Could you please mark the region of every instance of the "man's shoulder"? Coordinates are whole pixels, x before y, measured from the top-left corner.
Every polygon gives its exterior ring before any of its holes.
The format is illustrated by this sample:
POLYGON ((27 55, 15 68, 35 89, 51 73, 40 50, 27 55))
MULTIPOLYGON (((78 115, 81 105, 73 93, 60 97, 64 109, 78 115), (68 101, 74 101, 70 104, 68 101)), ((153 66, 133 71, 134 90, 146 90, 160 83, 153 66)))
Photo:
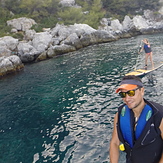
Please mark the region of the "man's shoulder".
POLYGON ((123 104, 118 107, 118 111, 121 111, 122 109, 126 104, 123 104))
POLYGON ((159 112, 162 116, 163 118, 163 105, 160 104, 156 102, 151 101, 147 101, 146 99, 146 103, 151 106, 151 107, 157 111, 159 111, 159 112))

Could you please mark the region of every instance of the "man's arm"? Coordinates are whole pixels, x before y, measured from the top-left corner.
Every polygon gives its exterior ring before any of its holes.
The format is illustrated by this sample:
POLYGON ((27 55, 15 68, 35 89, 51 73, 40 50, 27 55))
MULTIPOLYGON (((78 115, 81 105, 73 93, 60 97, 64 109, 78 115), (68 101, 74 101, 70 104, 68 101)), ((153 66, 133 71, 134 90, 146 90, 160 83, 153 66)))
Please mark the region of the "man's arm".
MULTIPOLYGON (((161 136, 163 140, 163 118, 160 125, 160 127, 159 127, 161 131, 161 136)), ((159 163, 163 163, 163 154, 162 152, 162 156, 159 162, 159 163)))
POLYGON ((118 163, 119 157, 119 148, 120 142, 118 137, 116 123, 117 125, 118 117, 118 112, 115 116, 114 121, 114 127, 112 135, 112 138, 110 144, 110 162, 113 163, 118 163))

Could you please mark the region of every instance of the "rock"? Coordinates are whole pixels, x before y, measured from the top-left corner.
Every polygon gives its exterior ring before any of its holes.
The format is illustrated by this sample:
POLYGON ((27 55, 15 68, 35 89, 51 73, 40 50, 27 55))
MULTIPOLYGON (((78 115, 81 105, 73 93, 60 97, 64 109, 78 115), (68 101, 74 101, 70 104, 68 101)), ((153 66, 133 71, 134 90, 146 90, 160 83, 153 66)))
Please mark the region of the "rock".
POLYGON ((57 23, 55 27, 50 30, 50 35, 51 33, 52 37, 58 37, 59 36, 58 32, 60 28, 64 27, 64 25, 63 24, 59 24, 57 23))
POLYGON ((84 34, 88 34, 89 35, 96 31, 97 30, 93 28, 86 24, 75 24, 70 26, 71 32, 72 34, 72 32, 77 34, 78 36, 79 37, 80 37, 84 34))
POLYGON ((101 25, 98 29, 108 31, 118 39, 118 38, 122 38, 135 36, 141 34, 151 34, 157 32, 162 32, 163 30, 162 26, 163 22, 163 15, 159 14, 155 14, 155 13, 149 10, 145 10, 143 15, 142 16, 138 15, 134 16, 132 20, 129 16, 125 16, 124 21, 123 19, 122 25, 117 19, 113 20, 112 19, 110 24, 109 21, 109 19, 106 19, 106 18, 101 21, 101 25), (108 26, 107 24, 108 21, 108 26))
POLYGON ((81 42, 79 38, 76 33, 73 33, 69 35, 65 40, 60 43, 63 44, 74 46, 76 49, 79 49, 83 47, 81 42))
POLYGON ((11 33, 17 33, 19 31, 17 29, 13 28, 12 30, 11 28, 11 33))
POLYGON ((52 58, 52 57, 56 56, 54 49, 55 46, 52 46, 52 45, 48 48, 47 53, 48 54, 46 54, 48 58, 52 58))
POLYGON ((24 40, 28 41, 33 40, 34 36, 35 36, 36 32, 35 30, 26 30, 25 33, 24 40))
MULTIPOLYGON (((98 34, 97 30, 93 29, 93 28, 86 24, 75 24, 66 27, 62 25, 57 25, 55 29, 52 30, 52 35, 56 37, 57 37, 58 42, 56 43, 60 42, 60 44, 65 44, 73 46, 77 49, 79 49, 81 48, 95 43, 97 38, 94 38, 96 34, 94 33, 97 32, 98 34)), ((99 42, 101 42, 100 40, 99 42)), ((53 43, 54 45, 54 42, 53 43)))
POLYGON ((100 22, 101 26, 110 26, 111 25, 111 21, 110 18, 102 18, 100 22))
POLYGON ((14 67, 16 68, 14 69, 21 69, 23 66, 24 68, 24 66, 19 57, 15 55, 13 55, 7 58, 12 62, 13 66, 14 67))
POLYGON ((50 58, 54 56, 63 54, 75 51, 77 49, 74 47, 69 45, 61 44, 63 45, 58 45, 51 47, 47 53, 47 56, 50 58))
POLYGON ((21 61, 19 57, 15 55, 7 57, 0 57, 0 76, 3 76, 7 74, 15 72, 23 68, 24 66, 21 61))
POLYGON ((76 33, 78 37, 82 36, 84 34, 91 34, 91 33, 96 31, 95 29, 86 24, 77 24, 66 26, 57 24, 56 27, 51 30, 51 32, 50 32, 53 37, 57 37, 61 39, 58 40, 62 41, 67 38, 67 37, 73 33, 76 33))
POLYGON ((163 15, 163 7, 161 7, 159 11, 159 13, 163 15))
POLYGON ((134 16, 132 19, 128 16, 126 16, 121 24, 118 19, 112 20, 112 18, 103 18, 100 26, 98 30, 95 29, 86 24, 76 24, 67 26, 58 24, 52 29, 44 29, 46 32, 37 33, 33 30, 30 29, 33 24, 36 24, 30 19, 24 18, 20 18, 16 20, 15 19, 8 21, 8 25, 12 25, 16 33, 20 30, 25 31, 24 41, 20 41, 11 37, 7 36, 0 39, 0 64, 1 68, 0 74, 7 72, 13 71, 13 67, 14 63, 18 63, 16 59, 14 60, 7 58, 12 56, 13 52, 19 56, 17 56, 23 63, 27 62, 31 62, 44 60, 52 57, 70 52, 76 51, 78 49, 94 44, 107 42, 114 41, 121 38, 126 38, 142 34, 150 34, 158 32, 163 32, 163 19, 161 14, 156 14, 151 11, 147 10, 148 11, 144 11, 144 15, 141 16, 139 15, 134 16))
POLYGON ((125 16, 125 17, 122 23, 123 29, 121 34, 121 38, 127 38, 137 35, 141 34, 141 33, 134 24, 133 20, 128 16, 125 16))
POLYGON ((14 28, 18 31, 24 31, 29 30, 32 26, 36 24, 36 22, 32 19, 24 17, 22 17, 20 18, 14 19, 7 21, 7 25, 12 27, 13 28, 14 28))
POLYGON ((16 49, 18 44, 18 39, 16 39, 10 36, 7 36, 0 38, 0 56, 8 56, 12 55, 12 51, 13 53, 16 49))
POLYGON ((91 44, 91 39, 90 34, 83 34, 82 36, 81 34, 80 40, 84 48, 85 47, 91 45, 92 43, 91 44))
POLYGON ((52 38, 52 45, 59 45, 60 43, 60 42, 59 38, 52 38))
POLYGON ((57 45, 53 47, 54 53, 57 55, 59 55, 71 52, 76 51, 75 47, 69 45, 61 44, 63 45, 58 45, 57 47, 57 45))
POLYGON ((116 19, 111 21, 111 25, 110 25, 112 28, 112 30, 117 31, 122 31, 123 30, 123 26, 122 25, 119 21, 120 20, 116 19))
POLYGON ((141 16, 135 16, 133 19, 134 26, 137 27, 135 28, 141 32, 141 34, 154 33, 152 31, 154 30, 152 28, 154 27, 150 26, 149 20, 148 22, 145 18, 144 18, 141 16))
POLYGON ((88 25, 86 24, 76 24, 68 26, 64 26, 64 25, 57 24, 56 27, 51 30, 50 34, 51 34, 53 38, 52 41, 52 45, 66 44, 69 45, 73 46, 77 49, 79 49, 85 46, 87 46, 91 44, 90 41, 89 42, 91 33, 97 31, 88 25), (88 38, 89 40, 87 40, 88 38))
POLYGON ((154 21, 155 19, 154 13, 153 12, 149 10, 145 10, 144 13, 144 18, 150 20, 154 21))
POLYGON ((81 36, 80 40, 83 46, 84 47, 94 44, 98 43, 102 43, 106 42, 115 41, 116 39, 116 37, 115 37, 110 33, 108 31, 102 30, 97 30, 95 31, 90 34, 85 34, 81 36))
POLYGON ((7 49, 11 50, 12 51, 16 49, 18 44, 18 39, 16 39, 10 36, 6 36, 1 39, 5 42, 5 43, 7 47, 7 49))
POLYGON ((50 30, 50 28, 42 28, 42 31, 45 32, 49 32, 50 30))
POLYGON ((70 6, 74 6, 75 4, 75 0, 61 0, 60 3, 62 6, 66 7, 70 6))
POLYGON ((106 41, 107 39, 109 43, 110 38, 111 38, 108 32, 106 31, 98 30, 90 34, 86 34, 82 36, 84 37, 81 37, 81 41, 84 47, 85 46, 86 46, 97 43, 108 42, 106 41))
POLYGON ((12 72, 12 71, 14 68, 12 62, 8 59, 10 58, 5 57, 7 58, 4 57, 4 58, 0 60, 0 76, 2 76, 10 72, 12 72))
POLYGON ((5 56, 10 56, 11 54, 11 50, 7 49, 7 46, 2 38, 0 38, 0 57, 5 56))
POLYGON ((116 39, 113 35, 108 32, 103 30, 104 31, 100 30, 98 30, 94 32, 91 34, 91 43, 93 44, 98 43, 102 43, 106 42, 115 41, 116 39))
POLYGON ((35 49, 41 53, 48 49, 48 48, 52 42, 52 35, 50 33, 46 32, 42 32, 40 33, 36 33, 34 36, 33 40, 32 41, 32 45, 35 49))
POLYGON ((122 23, 123 29, 123 30, 128 31, 134 27, 133 21, 129 16, 125 16, 125 17, 122 23))
POLYGON ((50 33, 52 36, 53 37, 58 37, 59 40, 62 41, 68 37, 72 32, 68 26, 57 24, 56 27, 53 28, 50 33))
POLYGON ((147 34, 154 33, 154 28, 150 27, 152 28, 147 28, 149 29, 145 28, 140 29, 140 32, 143 34, 147 34))
POLYGON ((31 62, 35 61, 35 59, 39 56, 41 52, 36 50, 33 46, 28 43, 24 42, 20 42, 17 47, 18 51, 18 55, 23 63, 27 62, 31 62))
POLYGON ((42 53, 37 57, 36 61, 42 61, 47 59, 48 58, 47 53, 47 51, 46 51, 42 53))

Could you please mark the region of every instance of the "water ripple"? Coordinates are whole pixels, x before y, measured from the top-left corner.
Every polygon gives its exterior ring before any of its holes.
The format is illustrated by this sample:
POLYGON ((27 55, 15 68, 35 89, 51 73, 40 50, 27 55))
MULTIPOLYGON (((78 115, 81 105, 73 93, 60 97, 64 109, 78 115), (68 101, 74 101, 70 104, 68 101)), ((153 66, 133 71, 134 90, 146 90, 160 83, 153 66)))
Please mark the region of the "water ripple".
MULTIPOLYGON (((91 46, 69 54, 53 59, 33 64, 27 65, 22 73, 2 79, 0 83, 1 90, 0 95, 1 108, 0 121, 0 149, 1 153, 0 162, 25 163, 41 163, 45 162, 49 163, 53 162, 60 163, 109 163, 109 144, 113 127, 113 119, 119 105, 123 103, 116 93, 115 95, 115 90, 118 86, 122 76, 135 68, 136 61, 139 61, 137 66, 143 65, 143 56, 137 56, 137 49, 143 36, 139 36, 114 42, 91 46)), ((163 94, 163 87, 162 78, 163 80, 162 67, 152 74, 146 76, 142 79, 145 86, 145 98, 154 100, 163 104, 162 98, 163 94)), ((160 35, 148 35, 149 39, 154 41, 155 45, 154 49, 155 53, 154 58, 155 62, 160 61, 161 54, 160 53, 163 49, 162 43, 157 43, 160 39, 160 35)), ((120 153, 120 163, 124 163, 124 153, 120 153)))

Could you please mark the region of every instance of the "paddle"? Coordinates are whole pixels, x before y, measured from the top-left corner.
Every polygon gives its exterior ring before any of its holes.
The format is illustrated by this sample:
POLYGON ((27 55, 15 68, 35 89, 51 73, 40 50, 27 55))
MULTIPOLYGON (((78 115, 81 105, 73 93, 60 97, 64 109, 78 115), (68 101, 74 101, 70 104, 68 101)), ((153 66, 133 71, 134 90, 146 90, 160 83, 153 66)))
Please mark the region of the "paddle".
MULTIPOLYGON (((140 54, 140 50, 142 49, 142 41, 141 41, 139 46, 138 53, 139 54, 140 54)), ((136 70, 138 62, 138 60, 139 56, 140 55, 138 55, 135 66, 134 70, 136 70)))
POLYGON ((138 54, 139 54, 142 48, 142 42, 141 40, 139 47, 138 54))

